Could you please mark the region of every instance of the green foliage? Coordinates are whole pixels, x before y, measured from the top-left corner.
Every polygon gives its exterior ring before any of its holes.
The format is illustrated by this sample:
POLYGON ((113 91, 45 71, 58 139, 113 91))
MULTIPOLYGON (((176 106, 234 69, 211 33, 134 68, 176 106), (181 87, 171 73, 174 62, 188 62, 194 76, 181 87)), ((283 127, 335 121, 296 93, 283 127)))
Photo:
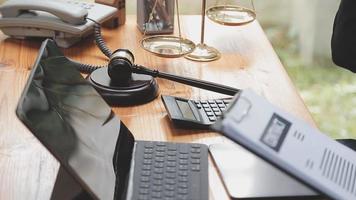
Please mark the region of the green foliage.
POLYGON ((266 33, 294 83, 298 89, 307 106, 321 131, 329 135, 334 138, 356 138, 356 75, 349 71, 336 66, 332 63, 330 58, 317 58, 310 66, 306 66, 298 54, 298 50, 295 44, 297 43, 295 39, 288 37, 286 29, 271 26, 273 27, 266 27, 266 33))

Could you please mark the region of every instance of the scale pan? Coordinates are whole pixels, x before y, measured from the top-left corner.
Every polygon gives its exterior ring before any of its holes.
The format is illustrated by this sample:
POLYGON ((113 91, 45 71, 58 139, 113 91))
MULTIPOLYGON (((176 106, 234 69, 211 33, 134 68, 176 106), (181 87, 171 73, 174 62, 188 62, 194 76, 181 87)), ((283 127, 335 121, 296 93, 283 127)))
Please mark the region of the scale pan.
POLYGON ((209 19, 215 22, 223 25, 234 26, 238 26, 250 23, 256 19, 256 14, 254 11, 247 8, 237 6, 229 5, 221 5, 219 6, 214 6, 208 9, 207 8, 206 14, 209 19))
POLYGON ((155 36, 145 37, 145 38, 141 40, 141 46, 146 50, 158 56, 172 58, 180 57, 190 53, 195 49, 195 45, 192 41, 174 36, 162 35, 164 36, 160 35, 159 36, 155 36))

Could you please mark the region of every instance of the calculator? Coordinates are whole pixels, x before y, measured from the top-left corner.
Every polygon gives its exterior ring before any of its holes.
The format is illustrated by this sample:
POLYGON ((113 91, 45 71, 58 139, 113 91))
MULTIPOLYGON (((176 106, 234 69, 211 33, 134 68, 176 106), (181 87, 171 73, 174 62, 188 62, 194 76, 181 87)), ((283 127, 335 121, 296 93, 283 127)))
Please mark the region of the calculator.
POLYGON ((232 99, 233 98, 227 98, 204 100, 194 100, 181 98, 179 97, 162 95, 161 98, 167 111, 169 117, 172 121, 174 125, 184 128, 197 129, 208 129, 210 125, 214 123, 222 114, 227 108, 232 99))

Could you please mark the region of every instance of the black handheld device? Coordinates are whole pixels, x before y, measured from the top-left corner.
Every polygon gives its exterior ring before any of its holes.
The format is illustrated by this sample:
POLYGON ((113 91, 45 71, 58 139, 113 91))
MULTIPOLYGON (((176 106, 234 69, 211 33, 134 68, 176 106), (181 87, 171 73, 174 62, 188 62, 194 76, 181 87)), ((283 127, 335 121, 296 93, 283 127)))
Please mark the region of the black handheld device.
POLYGON ((161 98, 167 111, 169 117, 176 126, 184 128, 197 129, 208 129, 210 125, 214 123, 222 114, 228 106, 232 98, 227 98, 204 100, 194 100, 171 96, 162 95, 161 98))

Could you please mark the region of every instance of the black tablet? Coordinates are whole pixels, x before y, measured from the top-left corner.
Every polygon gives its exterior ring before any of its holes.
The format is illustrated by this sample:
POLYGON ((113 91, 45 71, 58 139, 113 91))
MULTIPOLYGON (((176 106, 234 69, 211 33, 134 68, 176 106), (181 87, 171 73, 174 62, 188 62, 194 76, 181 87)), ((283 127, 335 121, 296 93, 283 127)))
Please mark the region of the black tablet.
POLYGON ((94 199, 119 199, 123 195, 129 172, 132 152, 134 147, 134 138, 127 128, 122 124, 99 94, 95 90, 81 75, 69 60, 65 58, 53 41, 47 40, 43 44, 27 83, 18 104, 16 112, 19 118, 42 144, 52 153, 71 177, 94 199))

